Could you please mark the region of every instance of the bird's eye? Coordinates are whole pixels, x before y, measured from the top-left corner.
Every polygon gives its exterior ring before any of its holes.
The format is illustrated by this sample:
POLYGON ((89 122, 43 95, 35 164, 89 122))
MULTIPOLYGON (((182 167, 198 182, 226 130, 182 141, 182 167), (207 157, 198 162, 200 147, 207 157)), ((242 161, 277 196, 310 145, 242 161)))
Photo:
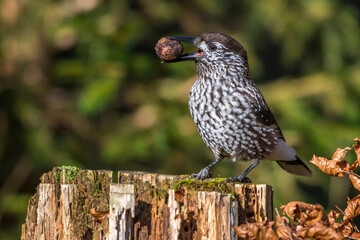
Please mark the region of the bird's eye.
POLYGON ((209 46, 209 50, 214 51, 218 48, 213 44, 209 44, 208 48, 209 46))

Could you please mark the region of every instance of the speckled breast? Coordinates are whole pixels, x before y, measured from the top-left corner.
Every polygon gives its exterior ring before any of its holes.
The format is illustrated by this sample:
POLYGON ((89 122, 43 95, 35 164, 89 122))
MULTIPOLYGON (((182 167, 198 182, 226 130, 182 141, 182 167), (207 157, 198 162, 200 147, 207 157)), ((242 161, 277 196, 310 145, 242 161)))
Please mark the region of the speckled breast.
POLYGON ((190 92, 189 99, 189 106, 191 115, 203 140, 208 147, 215 149, 222 153, 224 156, 229 157, 235 160, 247 160, 257 158, 261 159, 271 151, 272 144, 266 144, 263 140, 259 140, 263 136, 258 136, 262 131, 265 137, 265 133, 266 129, 262 129, 256 123, 256 118, 249 105, 249 101, 241 92, 238 88, 234 88, 226 84, 220 79, 217 81, 207 81, 203 79, 197 79, 190 92))

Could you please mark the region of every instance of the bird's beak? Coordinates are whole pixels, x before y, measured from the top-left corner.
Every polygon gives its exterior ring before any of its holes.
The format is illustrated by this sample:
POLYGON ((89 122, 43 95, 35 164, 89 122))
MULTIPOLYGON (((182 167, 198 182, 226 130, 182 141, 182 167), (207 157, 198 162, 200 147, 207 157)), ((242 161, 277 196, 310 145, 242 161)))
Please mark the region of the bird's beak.
POLYGON ((197 60, 203 56, 203 52, 200 48, 200 45, 201 41, 200 37, 182 36, 169 36, 168 39, 175 40, 191 44, 199 48, 199 50, 195 52, 186 53, 182 55, 178 58, 173 60, 167 61, 163 61, 166 63, 176 62, 190 60, 197 60))

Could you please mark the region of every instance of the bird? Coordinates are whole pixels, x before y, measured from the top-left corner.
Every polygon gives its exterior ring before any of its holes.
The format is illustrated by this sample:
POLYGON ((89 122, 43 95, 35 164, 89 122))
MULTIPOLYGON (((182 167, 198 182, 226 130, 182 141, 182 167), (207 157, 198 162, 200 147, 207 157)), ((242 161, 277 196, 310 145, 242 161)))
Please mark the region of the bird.
POLYGON ((295 150, 287 144, 278 124, 259 89, 255 84, 250 75, 247 53, 243 46, 233 38, 225 34, 214 32, 208 32, 196 37, 190 36, 169 36, 168 39, 175 40, 196 46, 199 51, 182 54, 178 59, 164 62, 171 63, 191 60, 195 62, 197 77, 190 91, 188 103, 191 115, 202 139, 215 156, 215 160, 205 167, 199 173, 190 175, 197 180, 204 180, 211 177, 210 169, 226 157, 236 161, 251 161, 250 165, 240 174, 233 178, 228 178, 225 182, 248 182, 247 174, 259 164, 261 160, 269 160, 276 161, 282 169, 292 174, 303 176, 312 176, 311 171, 296 154, 295 150))

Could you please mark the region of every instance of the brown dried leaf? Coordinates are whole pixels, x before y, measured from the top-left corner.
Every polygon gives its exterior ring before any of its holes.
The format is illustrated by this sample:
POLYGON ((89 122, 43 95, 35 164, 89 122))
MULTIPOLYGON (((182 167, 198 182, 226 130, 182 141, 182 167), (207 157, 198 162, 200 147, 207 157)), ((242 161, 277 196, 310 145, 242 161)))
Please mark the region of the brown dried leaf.
POLYGON ((360 190, 360 179, 358 177, 351 173, 350 175, 349 173, 349 179, 351 180, 352 184, 356 190, 357 189, 359 192, 360 190))
POLYGON ((335 223, 337 222, 335 221, 340 215, 339 213, 333 210, 331 210, 328 215, 329 224, 332 225, 335 223))
POLYGON ((291 230, 290 225, 289 227, 289 222, 288 218, 284 217, 285 216, 279 217, 281 216, 276 216, 276 234, 277 234, 279 238, 284 239, 291 239, 290 235, 292 231, 291 230))
POLYGON ((341 234, 345 237, 349 237, 352 232, 353 232, 354 227, 354 223, 351 221, 344 221, 346 222, 342 222, 337 225, 340 225, 336 228, 337 232, 341 232, 341 234))
POLYGON ((351 166, 349 169, 350 171, 354 171, 359 165, 359 162, 357 161, 355 161, 351 166))
POLYGON ((96 211, 96 209, 95 208, 91 208, 90 210, 90 214, 97 220, 101 222, 104 218, 105 216, 109 214, 109 211, 104 212, 100 211, 96 211))
POLYGON ((282 213, 288 215, 292 220, 297 221, 301 218, 301 214, 303 214, 307 209, 311 209, 312 208, 312 204, 310 204, 298 201, 292 201, 285 205, 281 205, 280 208, 282 211, 282 213))
POLYGON ((347 202, 347 207, 344 212, 343 222, 344 221, 354 218, 360 214, 360 195, 358 195, 358 196, 348 201, 347 202))
POLYGON ((333 155, 332 157, 332 161, 334 161, 338 162, 342 161, 345 156, 347 152, 347 151, 351 149, 350 147, 347 147, 343 149, 337 148, 337 149, 333 155))
POLYGON ((337 166, 345 173, 346 173, 350 170, 350 166, 348 162, 344 160, 343 161, 337 162, 336 163, 337 166))
POLYGON ((354 239, 360 239, 360 232, 354 232, 351 234, 351 238, 354 239))
POLYGON ((350 167, 349 168, 349 164, 345 161, 333 161, 323 157, 318 157, 315 155, 314 154, 312 160, 309 161, 316 166, 322 171, 328 175, 333 176, 339 177, 343 177, 344 175, 344 171, 348 171, 350 167))
POLYGON ((312 205, 311 209, 307 209, 303 215, 302 213, 299 222, 304 225, 307 226, 312 226, 316 224, 317 222, 321 221, 322 223, 323 224, 328 226, 329 225, 329 221, 326 213, 322 206, 319 204, 314 204, 316 205, 312 205))
POLYGON ((358 167, 360 166, 360 139, 358 138, 353 139, 356 141, 357 141, 353 146, 355 152, 357 156, 357 160, 353 162, 353 163, 349 169, 349 170, 353 171, 358 167))
POLYGON ((343 239, 343 236, 334 229, 330 227, 326 226, 321 222, 317 222, 315 225, 306 227, 298 230, 294 235, 298 238, 300 237, 305 238, 310 238, 324 240, 332 240, 343 239))
POLYGON ((235 232, 240 238, 244 239, 248 239, 267 240, 267 239, 272 240, 276 240, 280 239, 278 237, 272 228, 274 221, 272 221, 266 220, 262 222, 258 222, 243 224, 239 226, 233 226, 235 232))
POLYGON ((360 139, 358 138, 353 139, 357 142, 353 145, 353 147, 355 152, 357 156, 357 161, 356 159, 357 165, 358 167, 360 164, 360 139))
POLYGON ((303 231, 301 230, 308 228, 300 224, 297 225, 295 225, 295 232, 296 232, 303 231))

